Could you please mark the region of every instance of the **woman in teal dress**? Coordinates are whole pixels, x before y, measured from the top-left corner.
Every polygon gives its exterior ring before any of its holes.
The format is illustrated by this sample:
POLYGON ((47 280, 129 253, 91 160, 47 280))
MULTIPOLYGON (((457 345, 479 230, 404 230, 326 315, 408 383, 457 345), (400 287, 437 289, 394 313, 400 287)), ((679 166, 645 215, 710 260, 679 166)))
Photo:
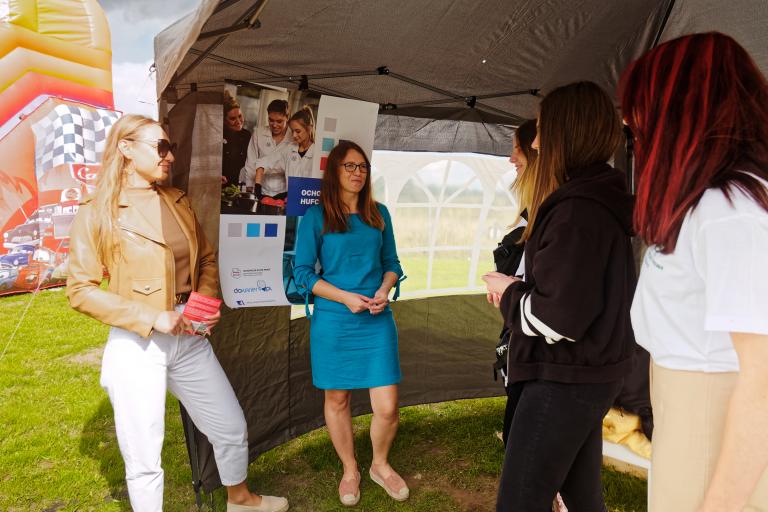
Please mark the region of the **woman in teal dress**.
POLYGON ((369 473, 371 479, 382 487, 395 500, 402 501, 408 498, 409 490, 405 482, 389 464, 388 454, 397 430, 399 419, 397 383, 401 380, 397 332, 388 298, 392 288, 396 287, 403 274, 397 255, 391 219, 388 210, 371 197, 370 162, 362 149, 354 142, 343 141, 329 153, 321 191, 321 204, 308 209, 299 225, 294 274, 298 289, 314 296, 314 313, 311 319, 310 340, 313 384, 325 392, 324 413, 331 440, 345 470, 338 489, 341 503, 349 506, 357 504, 360 498, 360 475, 354 453, 350 403, 352 389, 368 388, 373 412, 370 432, 373 450, 373 459, 369 473), (318 261, 322 269, 320 274, 315 271, 318 261))

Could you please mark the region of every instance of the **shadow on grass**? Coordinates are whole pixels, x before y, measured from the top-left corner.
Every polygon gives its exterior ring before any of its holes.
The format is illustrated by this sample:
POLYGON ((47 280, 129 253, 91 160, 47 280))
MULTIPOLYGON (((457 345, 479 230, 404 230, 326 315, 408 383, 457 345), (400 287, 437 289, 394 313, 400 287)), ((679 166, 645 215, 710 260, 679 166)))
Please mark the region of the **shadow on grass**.
MULTIPOLYGON (((490 512, 494 510, 499 475, 505 450, 495 433, 502 428, 504 404, 502 398, 453 402, 405 408, 401 410, 401 425, 390 456, 391 463, 405 479, 411 489, 411 498, 403 503, 395 503, 366 475, 372 458, 369 434, 370 415, 354 419, 354 438, 355 450, 363 479, 361 487, 361 501, 357 508, 366 512, 490 512)), ((337 493, 338 480, 341 476, 341 466, 325 429, 321 428, 291 441, 262 455, 250 465, 249 481, 258 492, 274 493, 289 497, 292 510, 330 512, 348 510, 339 503, 337 493)), ((645 481, 605 469, 603 476, 606 502, 611 512, 645 512, 645 481)))
MULTIPOLYGON (((394 503, 368 476, 372 455, 369 433, 370 415, 354 419, 354 437, 355 451, 363 478, 359 508, 367 512, 404 511, 453 512, 468 511, 489 512, 494 509, 497 474, 504 454, 495 432, 500 426, 500 412, 498 404, 487 402, 475 408, 468 402, 404 408, 401 412, 401 425, 390 456, 391 463, 405 479, 412 491, 410 499, 403 503, 394 503)), ((258 491, 275 492, 288 496, 293 510, 336 511, 348 510, 338 502, 337 488, 341 472, 341 466, 325 429, 319 429, 264 454, 251 465, 249 479, 258 491)))
POLYGON ((79 447, 81 454, 91 458, 98 462, 100 466, 100 471, 109 488, 109 494, 105 501, 110 501, 118 503, 122 511, 131 511, 125 481, 124 466, 117 442, 113 417, 113 411, 108 398, 104 398, 95 413, 84 424, 79 447))

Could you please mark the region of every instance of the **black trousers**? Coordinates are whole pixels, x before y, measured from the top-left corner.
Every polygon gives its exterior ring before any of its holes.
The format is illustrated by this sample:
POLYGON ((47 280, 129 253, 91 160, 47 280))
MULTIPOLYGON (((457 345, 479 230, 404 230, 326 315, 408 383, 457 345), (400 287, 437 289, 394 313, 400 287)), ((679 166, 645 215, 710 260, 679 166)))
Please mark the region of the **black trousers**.
POLYGON ((622 381, 597 384, 567 384, 548 381, 535 380, 515 383, 509 385, 508 406, 513 410, 497 498, 497 512, 551 512, 552 503, 558 490, 570 512, 604 512, 606 508, 603 500, 601 476, 602 454, 602 420, 621 389, 622 381))

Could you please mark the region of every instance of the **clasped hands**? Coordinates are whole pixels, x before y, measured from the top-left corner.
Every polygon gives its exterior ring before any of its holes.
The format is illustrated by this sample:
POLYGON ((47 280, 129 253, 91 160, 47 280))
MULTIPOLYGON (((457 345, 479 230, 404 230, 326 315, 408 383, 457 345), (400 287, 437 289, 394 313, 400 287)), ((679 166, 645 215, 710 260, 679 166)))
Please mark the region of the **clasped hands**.
POLYGON ((485 281, 487 289, 487 301, 498 308, 500 304, 501 297, 508 287, 512 284, 522 280, 516 277, 508 276, 499 272, 489 272, 481 277, 483 281, 485 281))
POLYGON ((373 315, 381 313, 385 308, 389 302, 388 295, 388 290, 380 289, 377 290, 372 298, 368 297, 364 295, 352 292, 347 292, 344 302, 343 302, 351 312, 356 314, 368 310, 373 315))

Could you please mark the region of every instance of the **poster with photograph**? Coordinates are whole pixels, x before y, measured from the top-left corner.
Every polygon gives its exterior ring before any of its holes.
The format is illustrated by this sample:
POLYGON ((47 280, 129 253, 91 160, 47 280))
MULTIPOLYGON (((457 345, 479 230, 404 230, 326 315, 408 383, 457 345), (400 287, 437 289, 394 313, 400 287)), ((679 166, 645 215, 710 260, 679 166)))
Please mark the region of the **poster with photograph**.
POLYGON ((238 95, 225 96, 224 119, 225 144, 222 154, 222 204, 219 241, 221 282, 225 303, 232 308, 273 305, 303 304, 305 299, 296 292, 292 279, 296 232, 304 212, 312 205, 319 204, 321 184, 328 154, 340 140, 356 141, 370 157, 372 151, 378 108, 377 104, 314 94, 307 91, 287 91, 268 89, 238 88, 238 95))

